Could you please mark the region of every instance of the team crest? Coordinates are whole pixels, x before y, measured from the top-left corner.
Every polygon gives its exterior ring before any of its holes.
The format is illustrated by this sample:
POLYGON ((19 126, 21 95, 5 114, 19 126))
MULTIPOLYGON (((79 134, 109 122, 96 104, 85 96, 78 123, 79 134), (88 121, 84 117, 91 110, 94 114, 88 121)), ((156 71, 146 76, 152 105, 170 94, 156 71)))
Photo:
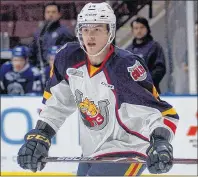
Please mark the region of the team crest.
POLYGON ((107 124, 109 120, 109 113, 108 109, 109 101, 107 100, 102 100, 98 102, 98 105, 97 105, 92 101, 86 97, 84 99, 83 97, 83 93, 78 90, 75 91, 76 100, 78 107, 80 111, 81 117, 85 125, 92 130, 100 130, 104 128, 107 124))
POLYGON ((136 60, 135 64, 131 67, 126 68, 129 70, 127 71, 131 73, 130 74, 134 81, 142 81, 146 79, 147 75, 146 71, 142 65, 141 65, 139 61, 136 60))

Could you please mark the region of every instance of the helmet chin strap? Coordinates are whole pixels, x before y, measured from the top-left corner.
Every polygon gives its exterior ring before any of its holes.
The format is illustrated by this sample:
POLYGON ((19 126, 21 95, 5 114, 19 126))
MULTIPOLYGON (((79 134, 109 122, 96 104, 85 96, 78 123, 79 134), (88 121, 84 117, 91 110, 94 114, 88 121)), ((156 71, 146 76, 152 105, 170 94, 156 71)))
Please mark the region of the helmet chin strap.
POLYGON ((112 33, 111 33, 108 40, 106 44, 98 53, 94 54, 89 54, 84 47, 84 46, 80 39, 79 35, 78 34, 78 39, 80 43, 80 45, 83 50, 87 55, 92 56, 94 57, 99 55, 104 51, 108 44, 111 44, 114 38, 111 39, 112 35, 112 33))

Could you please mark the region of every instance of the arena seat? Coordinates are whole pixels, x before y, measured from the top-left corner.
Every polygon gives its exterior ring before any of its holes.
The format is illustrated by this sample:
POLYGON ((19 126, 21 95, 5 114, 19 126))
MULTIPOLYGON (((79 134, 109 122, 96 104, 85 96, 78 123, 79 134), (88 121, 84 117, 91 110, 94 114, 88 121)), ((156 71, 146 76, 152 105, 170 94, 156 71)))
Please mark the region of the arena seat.
POLYGON ((14 36, 23 37, 31 37, 38 27, 38 23, 40 22, 36 21, 18 21, 17 20, 16 25, 14 36))
POLYGON ((0 31, 3 32, 8 32, 8 35, 10 36, 14 35, 11 33, 13 33, 13 29, 14 25, 13 21, 6 21, 8 22, 1 21, 1 26, 0 31))

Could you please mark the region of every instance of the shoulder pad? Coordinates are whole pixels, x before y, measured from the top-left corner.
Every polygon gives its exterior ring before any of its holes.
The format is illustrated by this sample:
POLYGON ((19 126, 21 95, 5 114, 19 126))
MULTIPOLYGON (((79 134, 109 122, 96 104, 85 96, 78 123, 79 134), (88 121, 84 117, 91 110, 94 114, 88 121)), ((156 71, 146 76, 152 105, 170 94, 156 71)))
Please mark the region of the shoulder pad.
POLYGON ((57 52, 54 63, 55 66, 59 72, 63 77, 65 74, 66 68, 70 66, 73 66, 75 63, 77 59, 76 55, 77 56, 81 54, 78 54, 81 52, 79 52, 81 49, 80 44, 77 42, 69 42, 67 43, 60 48, 57 52))
POLYGON ((140 57, 137 55, 136 55, 133 53, 127 50, 121 49, 120 48, 116 46, 115 49, 115 54, 120 58, 122 58, 126 60, 128 59, 131 60, 136 60, 138 58, 142 58, 140 57))
POLYGON ((66 51, 71 52, 80 48, 80 44, 77 42, 68 42, 62 46, 58 49, 56 53, 58 54, 59 53, 62 51, 66 51))
POLYGON ((8 61, 3 64, 5 65, 11 65, 11 63, 12 62, 8 61))
POLYGON ((145 63, 144 59, 137 55, 127 50, 121 49, 117 47, 116 46, 115 54, 119 57, 117 58, 121 58, 122 59, 122 63, 123 61, 126 65, 130 65, 131 66, 135 64, 136 62, 137 61, 138 61, 147 69, 146 63, 145 63))
POLYGON ((1 67, 2 70, 7 70, 12 68, 12 63, 9 61, 8 61, 4 63, 1 67))

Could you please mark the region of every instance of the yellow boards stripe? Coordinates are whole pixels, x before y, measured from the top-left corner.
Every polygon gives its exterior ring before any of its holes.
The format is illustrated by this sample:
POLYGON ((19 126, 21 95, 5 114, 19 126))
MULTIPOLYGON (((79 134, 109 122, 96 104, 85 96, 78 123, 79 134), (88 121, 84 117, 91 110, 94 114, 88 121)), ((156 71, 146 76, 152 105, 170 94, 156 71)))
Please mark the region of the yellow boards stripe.
POLYGON ((1 172, 1 176, 75 176, 74 174, 70 173, 64 173, 48 172, 35 172, 37 173, 29 172, 1 172))

